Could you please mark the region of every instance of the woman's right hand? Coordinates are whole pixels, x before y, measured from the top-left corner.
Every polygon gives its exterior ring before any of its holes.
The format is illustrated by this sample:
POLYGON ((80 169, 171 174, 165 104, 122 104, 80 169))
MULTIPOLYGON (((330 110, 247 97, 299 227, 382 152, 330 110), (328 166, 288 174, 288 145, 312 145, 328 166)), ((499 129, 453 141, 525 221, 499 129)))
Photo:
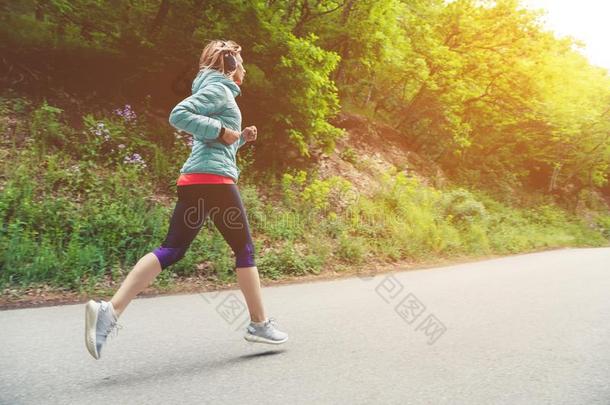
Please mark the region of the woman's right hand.
POLYGON ((255 141, 257 138, 257 130, 256 126, 248 126, 250 127, 246 127, 242 133, 246 142, 255 141))

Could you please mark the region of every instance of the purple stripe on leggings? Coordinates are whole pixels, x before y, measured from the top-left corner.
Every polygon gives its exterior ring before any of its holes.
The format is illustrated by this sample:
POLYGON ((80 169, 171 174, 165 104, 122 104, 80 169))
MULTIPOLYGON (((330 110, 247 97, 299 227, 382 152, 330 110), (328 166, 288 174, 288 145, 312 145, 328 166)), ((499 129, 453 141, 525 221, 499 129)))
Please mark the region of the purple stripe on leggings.
POLYGON ((162 269, 164 269, 179 260, 184 256, 185 250, 184 248, 157 247, 153 252, 157 257, 161 265, 162 269))

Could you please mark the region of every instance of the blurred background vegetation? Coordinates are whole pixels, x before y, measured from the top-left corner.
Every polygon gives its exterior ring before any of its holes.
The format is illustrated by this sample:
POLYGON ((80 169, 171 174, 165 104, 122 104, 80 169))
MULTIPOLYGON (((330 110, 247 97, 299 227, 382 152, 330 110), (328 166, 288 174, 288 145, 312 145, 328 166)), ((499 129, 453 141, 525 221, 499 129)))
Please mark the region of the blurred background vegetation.
MULTIPOLYGON (((239 184, 252 225, 261 275, 271 278, 346 269, 374 261, 419 260, 432 256, 500 254, 546 247, 607 245, 610 238, 610 77, 607 70, 592 65, 576 50, 578 43, 542 29, 538 12, 525 10, 517 0, 480 1, 320 0, 216 1, 184 0, 27 0, 0 3, 1 99, 0 284, 11 287, 44 283, 77 291, 90 290, 103 281, 120 282, 136 261, 163 241, 173 207, 177 174, 190 151, 190 135, 173 131, 167 121, 170 109, 189 94, 202 47, 212 38, 232 39, 241 45, 247 73, 238 102, 246 125, 257 125, 259 140, 242 148, 237 159, 242 172, 239 184), (320 160, 333 155, 364 173, 370 158, 351 132, 364 126, 379 126, 378 152, 390 152, 383 141, 386 134, 398 134, 404 145, 398 153, 415 155, 443 173, 443 184, 395 166, 376 176, 378 188, 364 190, 339 172, 321 173, 320 160), (340 125, 351 118, 358 126, 340 125)), ((196 275, 225 281, 233 279, 231 253, 219 233, 208 223, 185 258, 160 275, 155 284, 169 287, 176 277, 196 275)))

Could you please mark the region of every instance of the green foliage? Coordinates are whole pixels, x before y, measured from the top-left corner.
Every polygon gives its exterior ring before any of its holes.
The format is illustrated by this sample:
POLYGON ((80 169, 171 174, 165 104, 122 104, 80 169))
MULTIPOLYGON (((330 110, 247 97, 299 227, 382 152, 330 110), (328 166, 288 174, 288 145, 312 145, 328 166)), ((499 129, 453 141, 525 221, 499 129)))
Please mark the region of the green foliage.
POLYGON ((334 70, 339 60, 339 56, 335 53, 326 51, 314 44, 318 36, 312 33, 304 38, 298 38, 291 34, 287 34, 284 43, 286 48, 279 61, 278 71, 290 72, 290 74, 278 74, 274 83, 276 89, 286 89, 278 94, 285 94, 286 100, 276 100, 278 108, 279 126, 285 126, 290 139, 298 148, 301 154, 309 156, 309 150, 311 146, 320 146, 325 150, 330 151, 334 149, 334 142, 336 138, 343 135, 344 131, 329 124, 326 120, 338 113, 339 103, 336 86, 329 78, 329 74, 334 70))
MULTIPOLYGON (((110 84, 99 79, 109 70, 116 90, 138 79, 167 73, 177 81, 183 80, 186 94, 194 72, 180 73, 182 63, 194 67, 203 44, 213 38, 232 38, 242 45, 247 74, 242 101, 246 115, 256 117, 263 143, 257 152, 285 170, 292 165, 292 158, 314 157, 313 150, 331 151, 343 131, 327 122, 339 111, 341 102, 379 120, 390 123, 407 137, 413 149, 438 163, 455 180, 507 194, 517 188, 556 193, 568 200, 582 190, 606 187, 610 173, 610 149, 608 111, 610 100, 610 77, 607 71, 591 65, 576 49, 579 43, 572 38, 560 38, 543 29, 540 10, 525 9, 519 0, 347 1, 255 1, 245 2, 215 0, 206 2, 174 1, 51 1, 10 2, 3 6, 1 34, 9 84, 38 86, 43 76, 60 89, 64 81, 82 81, 88 95, 110 84), (45 64, 30 62, 44 58, 45 64)), ((52 120, 37 132, 45 144, 62 142, 53 126, 58 113, 44 108, 39 112, 52 120)), ((169 167, 151 146, 142 145, 150 154, 144 158, 161 178, 169 167)), ((148 94, 149 80, 143 78, 140 87, 148 94)), ((166 99, 155 102, 166 108, 166 99)))
POLYGON ((300 170, 294 175, 290 173, 285 173, 282 175, 281 182, 284 200, 288 205, 296 206, 298 203, 298 196, 300 192, 303 188, 307 179, 307 172, 303 170, 300 170))
POLYGON ((259 271, 265 276, 273 279, 277 279, 282 275, 293 275, 298 276, 305 275, 309 273, 319 273, 323 259, 316 254, 305 254, 299 251, 293 243, 283 243, 276 249, 266 252, 258 261, 259 271))
POLYGON ((296 174, 284 173, 282 177, 282 189, 285 203, 294 208, 313 213, 330 214, 336 211, 341 211, 347 208, 358 196, 351 183, 339 176, 332 176, 323 180, 322 179, 308 178, 307 172, 303 170, 299 170, 296 174))
MULTIPOLYGON (((0 232, 0 282, 24 286, 32 283, 45 282, 75 290, 87 289, 106 278, 120 278, 124 276, 120 269, 125 270, 163 241, 172 207, 152 203, 150 196, 154 189, 155 169, 173 172, 173 182, 178 169, 176 161, 165 158, 167 153, 145 138, 146 128, 123 109, 99 118, 89 114, 83 117, 83 129, 80 133, 61 122, 61 110, 44 102, 29 113, 32 136, 27 138, 23 148, 15 149, 10 159, 3 163, 4 181, 0 198, 0 217, 2 221, 0 232), (136 150, 146 157, 135 160, 136 150)), ((188 276, 196 270, 196 260, 209 261, 218 278, 226 278, 232 270, 233 264, 223 238, 218 232, 209 232, 203 237, 208 245, 196 245, 183 260, 172 268, 171 273, 188 276), (209 251, 209 245, 216 245, 216 249, 209 251)), ((27 111, 12 109, 21 106, 19 100, 5 100, 3 113, 28 115, 27 111)), ((185 152, 189 145, 178 141, 176 150, 185 152)), ((161 284, 171 283, 171 277, 159 279, 161 284)))
POLYGON ((476 222, 485 222, 488 216, 485 208, 483 204, 475 199, 474 195, 465 189, 459 188, 444 193, 440 203, 443 215, 451 222, 459 224, 472 224, 476 222))
MULTIPOLYGON (((539 247, 607 243, 609 221, 607 216, 599 216, 595 230, 569 218, 568 213, 546 203, 527 209, 514 209, 495 201, 483 193, 458 189, 442 192, 421 184, 417 179, 393 170, 382 175, 382 185, 370 198, 355 194, 352 185, 337 176, 321 180, 305 170, 283 174, 280 184, 281 202, 264 201, 256 186, 245 184, 240 189, 254 229, 258 265, 262 275, 271 278, 293 275, 317 274, 330 262, 361 266, 371 254, 381 260, 420 259, 432 255, 490 252, 516 252, 539 247)), ((2 269, 0 283, 21 286, 43 282, 77 291, 88 290, 108 279, 120 281, 138 259, 158 245, 165 234, 172 206, 152 203, 149 197, 153 187, 152 176, 139 165, 122 161, 107 144, 126 143, 124 126, 110 117, 96 118, 88 116, 84 118, 86 136, 78 148, 90 151, 87 160, 74 160, 74 149, 53 149, 40 160, 37 147, 20 149, 10 162, 5 163, 6 180, 0 196, 0 265, 2 269)), ((233 280, 234 259, 221 234, 208 222, 183 259, 159 276, 154 283, 158 288, 170 288, 175 277, 198 274, 202 264, 221 281, 233 280)), ((60 136, 68 140, 77 132, 68 130, 60 136)), ((147 145, 136 141, 130 147, 147 145)))
MULTIPOLYGON (((383 176, 382 187, 370 197, 361 197, 343 220, 349 226, 350 238, 363 237, 369 251, 379 258, 394 260, 409 258, 422 259, 430 255, 450 255, 466 253, 516 252, 543 247, 571 246, 585 244, 598 246, 608 244, 601 231, 602 225, 593 230, 556 206, 541 204, 528 209, 511 207, 493 199, 481 191, 471 192, 459 188, 442 192, 423 185, 415 178, 410 178, 401 172, 390 171, 383 176)), ((358 252, 350 250, 352 246, 343 234, 340 246, 341 257, 346 259, 352 254, 358 257, 358 252)))
MULTIPOLYGON (((318 272, 328 263, 364 264, 369 256, 393 260, 441 255, 518 252, 547 247, 608 244, 610 221, 599 189, 608 187, 610 152, 609 133, 610 76, 574 50, 575 41, 542 30, 538 13, 522 9, 518 0, 397 1, 250 1, 171 1, 49 1, 8 2, 2 6, 0 33, 8 86, 39 89, 41 83, 51 83, 42 94, 64 97, 63 88, 79 84, 96 99, 99 90, 145 98, 153 78, 175 78, 182 64, 194 67, 203 44, 213 38, 232 38, 242 45, 247 75, 243 95, 244 116, 255 117, 261 138, 260 147, 240 150, 239 163, 245 173, 255 166, 257 154, 264 153, 261 163, 284 164, 278 184, 270 171, 260 173, 266 187, 278 193, 269 199, 246 178, 241 190, 254 229, 261 274, 274 278, 318 272), (393 125, 407 138, 410 148, 433 161, 465 187, 439 191, 395 170, 383 175, 380 188, 369 197, 361 196, 343 177, 317 178, 313 172, 292 169, 294 157, 313 156, 313 150, 330 152, 343 131, 328 123, 343 104, 357 109, 366 115, 393 125), (598 212, 586 225, 553 203, 550 193, 598 212), (545 197, 525 207, 512 206, 516 190, 536 190, 545 197), (474 187, 494 190, 500 202, 474 187)), ((105 278, 120 279, 139 258, 163 240, 172 206, 152 202, 151 193, 174 191, 175 178, 190 149, 188 136, 168 133, 140 108, 127 105, 107 113, 101 108, 83 116, 81 129, 67 123, 83 110, 33 103, 27 98, 0 98, 3 173, 0 200, 0 282, 21 285, 44 281, 75 290, 89 288, 105 278)), ((203 266, 223 281, 233 277, 231 253, 221 235, 208 225, 194 242, 186 257, 158 278, 159 286, 170 286, 175 275, 195 275, 203 266)), ((367 160, 348 146, 341 157, 361 167, 367 160)), ((185 75, 184 93, 172 83, 173 97, 187 96, 192 76, 185 75)), ((156 106, 168 107, 162 88, 156 106)))
POLYGON ((356 163, 357 159, 357 155, 354 149, 348 146, 342 152, 340 156, 341 158, 342 159, 348 162, 352 163, 356 163))
POLYGON ((603 237, 610 240, 610 214, 599 214, 596 219, 596 223, 598 230, 602 233, 603 237))
POLYGON ((32 115, 30 128, 31 134, 36 143, 36 146, 40 152, 40 156, 44 156, 50 146, 60 148, 64 145, 66 138, 64 134, 66 129, 59 120, 62 109, 48 105, 45 100, 42 105, 35 109, 32 115))
POLYGON ((338 245, 337 254, 344 262, 352 264, 359 264, 363 263, 366 254, 369 249, 367 241, 365 238, 356 236, 357 237, 351 236, 345 233, 342 233, 339 238, 338 245))
POLYGON ((160 239, 163 231, 160 219, 166 212, 146 203, 147 183, 141 179, 127 185, 126 179, 134 181, 129 172, 131 168, 119 169, 87 187, 83 187, 78 178, 99 179, 101 167, 93 165, 68 165, 73 162, 63 156, 51 155, 40 163, 34 151, 22 150, 18 156, 18 164, 7 172, 7 180, 0 198, 0 215, 4 225, 0 234, 0 263, 3 270, 0 281, 21 285, 36 282, 46 282, 76 290, 105 277, 108 267, 115 263, 123 263, 126 253, 144 252, 160 239), (43 175, 45 180, 36 178, 38 174, 43 175))

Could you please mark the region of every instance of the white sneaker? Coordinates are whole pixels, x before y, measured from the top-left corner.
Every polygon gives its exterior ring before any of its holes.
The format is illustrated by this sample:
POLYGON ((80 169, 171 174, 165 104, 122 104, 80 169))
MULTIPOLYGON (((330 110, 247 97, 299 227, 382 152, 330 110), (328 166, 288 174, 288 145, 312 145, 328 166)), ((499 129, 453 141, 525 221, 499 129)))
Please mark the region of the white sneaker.
POLYGON ((103 301, 97 302, 93 300, 89 300, 86 305, 85 312, 85 340, 86 346, 90 354, 96 359, 101 358, 101 350, 109 334, 115 330, 115 337, 118 333, 118 329, 123 327, 117 323, 118 319, 110 302, 103 301))
POLYGON ((258 326, 251 322, 248 326, 244 339, 250 342, 258 343, 281 344, 288 340, 288 335, 284 332, 281 331, 276 328, 276 320, 271 317, 261 326, 258 326))

